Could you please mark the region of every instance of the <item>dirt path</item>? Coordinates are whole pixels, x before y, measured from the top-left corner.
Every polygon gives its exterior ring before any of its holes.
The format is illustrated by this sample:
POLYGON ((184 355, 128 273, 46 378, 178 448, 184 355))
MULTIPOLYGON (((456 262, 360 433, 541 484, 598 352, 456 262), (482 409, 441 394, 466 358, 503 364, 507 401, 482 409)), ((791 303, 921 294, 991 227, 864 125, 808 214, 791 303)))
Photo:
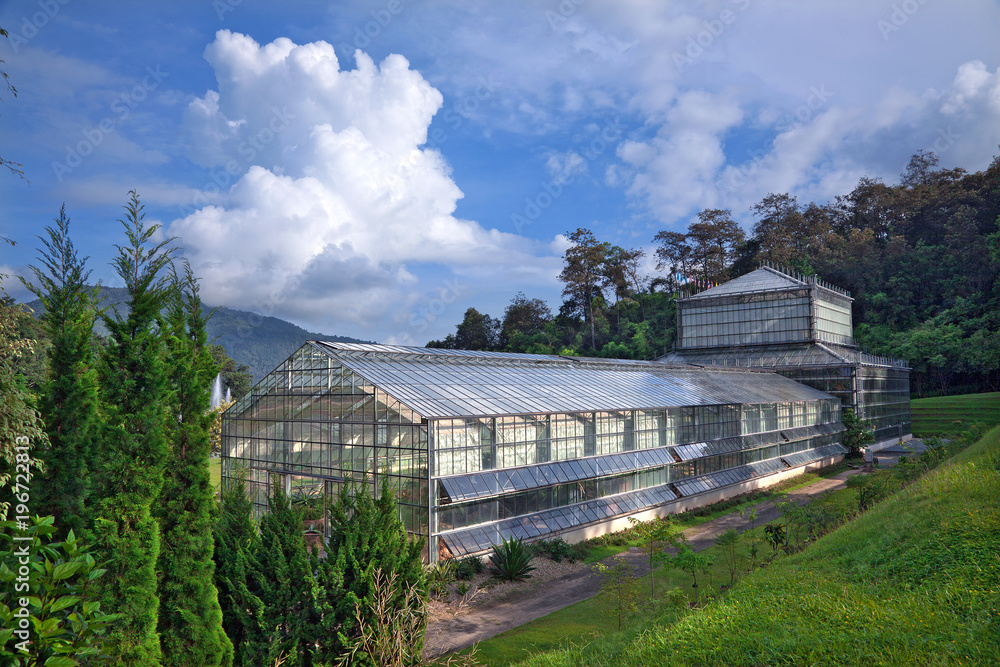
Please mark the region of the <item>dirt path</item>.
MULTIPOLYGON (((599 589, 599 580, 589 566, 580 564, 567 572, 544 581, 528 582, 528 586, 496 602, 461 608, 453 615, 433 619, 429 622, 426 634, 425 659, 431 659, 469 646, 593 596, 599 589)), ((761 525, 779 517, 781 513, 775 508, 776 503, 790 500, 801 506, 822 494, 845 487, 845 478, 859 471, 848 470, 833 477, 819 480, 790 494, 756 504, 758 516, 757 525, 761 525)), ((731 527, 743 533, 747 528, 747 522, 735 511, 684 531, 696 552, 714 545, 714 540, 731 527)), ((621 554, 636 571, 638 577, 649 573, 647 556, 639 549, 632 548, 621 554)), ((609 563, 612 557, 603 561, 609 563)))

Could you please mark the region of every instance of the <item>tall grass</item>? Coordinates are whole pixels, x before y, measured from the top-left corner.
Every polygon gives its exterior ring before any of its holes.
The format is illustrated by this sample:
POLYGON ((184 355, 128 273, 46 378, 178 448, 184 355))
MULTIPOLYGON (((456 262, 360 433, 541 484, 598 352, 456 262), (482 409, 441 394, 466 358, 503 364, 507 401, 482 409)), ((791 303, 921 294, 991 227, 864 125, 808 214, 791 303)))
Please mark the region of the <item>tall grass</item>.
POLYGON ((717 600, 679 620, 652 616, 626 639, 599 640, 534 656, 523 665, 865 665, 999 665, 1000 657, 1000 428, 994 428, 979 442, 849 524, 824 537, 804 551, 750 575, 717 600))

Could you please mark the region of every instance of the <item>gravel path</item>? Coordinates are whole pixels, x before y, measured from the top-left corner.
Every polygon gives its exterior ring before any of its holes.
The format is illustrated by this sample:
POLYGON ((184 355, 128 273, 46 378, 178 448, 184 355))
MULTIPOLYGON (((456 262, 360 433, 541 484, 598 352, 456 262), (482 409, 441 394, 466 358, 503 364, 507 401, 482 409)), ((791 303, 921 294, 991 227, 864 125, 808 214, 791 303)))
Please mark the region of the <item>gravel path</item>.
MULTIPOLYGON (((588 565, 565 566, 542 580, 529 580, 518 589, 479 605, 469 605, 433 614, 426 632, 425 659, 430 659, 464 648, 591 597, 599 591, 599 579, 588 565)), ((793 493, 757 504, 758 526, 781 516, 775 505, 789 499, 800 506, 822 494, 844 488, 847 475, 858 474, 858 470, 848 470, 833 477, 819 480, 793 493)), ((731 528, 744 532, 748 523, 735 511, 684 531, 696 552, 710 547, 720 534, 731 528)), ((621 554, 640 577, 649 573, 647 557, 639 548, 632 548, 621 554)), ((612 556, 603 562, 610 563, 612 556)))

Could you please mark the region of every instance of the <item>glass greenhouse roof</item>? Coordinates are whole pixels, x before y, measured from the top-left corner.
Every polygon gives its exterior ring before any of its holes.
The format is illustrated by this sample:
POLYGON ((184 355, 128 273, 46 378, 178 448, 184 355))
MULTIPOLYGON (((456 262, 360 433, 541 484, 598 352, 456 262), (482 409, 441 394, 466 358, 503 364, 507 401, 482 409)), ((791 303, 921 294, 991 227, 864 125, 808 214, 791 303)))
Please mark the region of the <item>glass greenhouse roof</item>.
POLYGON ((794 278, 769 267, 762 267, 756 270, 722 284, 703 291, 686 298, 696 299, 747 293, 752 292, 773 291, 785 289, 808 287, 809 283, 794 278))
MULTIPOLYGON (((813 278, 799 277, 794 277, 780 270, 766 266, 686 298, 684 301, 750 293, 775 291, 811 287, 813 278)), ((817 284, 824 288, 850 298, 850 294, 845 290, 815 279, 817 284)))
POLYGON ((905 362, 893 358, 870 354, 854 348, 828 343, 809 343, 760 346, 737 346, 685 351, 675 351, 661 357, 656 361, 668 364, 684 363, 728 367, 775 369, 791 367, 863 365, 878 366, 906 367, 905 362))
POLYGON ((828 399, 829 395, 775 374, 743 369, 704 369, 686 365, 676 366, 655 362, 592 360, 544 355, 483 352, 311 341, 312 345, 426 418, 623 410, 708 405, 781 402, 828 399))

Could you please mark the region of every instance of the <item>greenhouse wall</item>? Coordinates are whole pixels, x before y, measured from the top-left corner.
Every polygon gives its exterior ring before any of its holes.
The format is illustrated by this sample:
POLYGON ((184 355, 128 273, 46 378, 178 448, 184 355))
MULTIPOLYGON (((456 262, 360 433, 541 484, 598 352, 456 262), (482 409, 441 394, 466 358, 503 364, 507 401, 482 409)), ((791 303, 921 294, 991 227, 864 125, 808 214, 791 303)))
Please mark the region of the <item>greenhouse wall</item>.
POLYGON ((590 523, 607 521, 625 513, 746 479, 747 466, 765 463, 749 477, 787 469, 783 461, 807 453, 801 464, 819 458, 811 452, 839 446, 841 433, 839 400, 828 399, 765 404, 697 406, 652 410, 521 415, 483 419, 434 420, 431 425, 437 505, 432 530, 438 537, 439 556, 454 557, 481 551, 508 537, 535 539, 590 523), (706 486, 679 491, 676 483, 700 481, 706 486))
POLYGON ((428 537, 429 511, 428 474, 428 430, 423 418, 323 353, 305 345, 273 371, 223 415, 222 484, 231 484, 242 467, 257 514, 266 511, 272 484, 283 484, 295 503, 317 516, 318 524, 322 524, 319 509, 326 498, 334 498, 344 483, 367 484, 374 495, 379 495, 385 474, 399 505, 400 518, 406 530, 415 536, 428 537))

